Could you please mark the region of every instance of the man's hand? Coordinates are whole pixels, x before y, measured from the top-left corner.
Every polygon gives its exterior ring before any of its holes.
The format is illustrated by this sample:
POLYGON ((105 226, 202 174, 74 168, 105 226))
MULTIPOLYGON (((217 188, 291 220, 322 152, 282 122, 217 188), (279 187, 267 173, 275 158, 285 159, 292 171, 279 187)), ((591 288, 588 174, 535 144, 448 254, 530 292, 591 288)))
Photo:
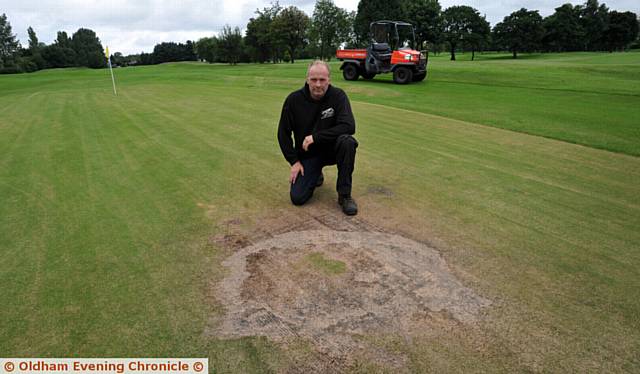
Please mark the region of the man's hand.
POLYGON ((314 140, 312 135, 309 135, 305 137, 303 141, 302 147, 304 151, 308 151, 309 146, 314 143, 314 140))
POLYGON ((300 161, 297 161, 297 162, 293 164, 291 168, 290 181, 291 184, 294 184, 297 178, 299 173, 303 175, 304 175, 304 168, 300 161))

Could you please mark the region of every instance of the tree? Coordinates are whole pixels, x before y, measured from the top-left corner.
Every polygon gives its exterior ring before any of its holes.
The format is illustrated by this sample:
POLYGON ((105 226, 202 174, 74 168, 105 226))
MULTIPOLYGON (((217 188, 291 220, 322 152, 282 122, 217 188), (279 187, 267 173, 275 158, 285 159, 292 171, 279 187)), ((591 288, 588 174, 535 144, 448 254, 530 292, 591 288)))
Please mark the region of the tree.
POLYGON ((138 65, 151 65, 155 64, 154 57, 153 53, 147 53, 141 52, 139 56, 138 65))
POLYGON ((109 56, 112 66, 126 66, 126 60, 122 53, 120 52, 116 52, 112 54, 109 56))
POLYGON ((465 36, 464 42, 465 46, 466 46, 472 50, 472 62, 475 57, 475 51, 479 50, 483 50, 485 46, 489 43, 491 32, 490 25, 486 18, 482 16, 476 11, 471 18, 470 30, 469 34, 465 36))
POLYGON ((197 57, 195 49, 195 43, 190 40, 187 40, 185 44, 178 44, 182 47, 183 61, 197 61, 197 57))
POLYGON ((27 32, 28 32, 29 40, 29 50, 33 53, 37 50, 39 46, 39 42, 35 32, 31 26, 29 26, 27 32))
POLYGON ((608 9, 605 4, 600 5, 597 0, 588 0, 585 4, 577 7, 580 13, 580 21, 585 33, 585 37, 583 39, 583 49, 591 51, 600 50, 604 49, 603 37, 608 23, 608 9))
POLYGON ((173 42, 162 42, 154 46, 153 54, 155 63, 162 63, 180 61, 181 55, 180 48, 177 43, 173 42))
POLYGON ((632 12, 621 12, 613 11, 609 13, 609 27, 604 31, 603 40, 610 52, 617 50, 622 50, 637 39, 639 30, 638 20, 636 14, 632 12))
POLYGON ((371 22, 383 20, 403 21, 406 17, 403 0, 360 0, 358 5, 357 14, 354 21, 354 29, 356 36, 356 41, 359 46, 366 46, 370 40, 370 26, 371 22))
POLYGON ((43 48, 47 46, 43 43, 39 43, 38 39, 35 32, 32 27, 28 27, 27 32, 28 32, 29 42, 28 40, 29 45, 28 49, 22 51, 22 58, 30 61, 28 62, 22 62, 23 66, 26 68, 25 71, 29 72, 43 69, 47 67, 47 63, 43 57, 41 53, 43 48), (35 65, 36 69, 31 68, 35 65))
MULTIPOLYGON (((476 9, 468 6, 453 6, 446 9, 442 14, 443 22, 443 31, 444 39, 449 43, 451 54, 451 60, 455 60, 455 52, 456 48, 459 44, 471 46, 474 52, 476 48, 480 48, 488 40, 488 36, 490 32, 488 22, 482 17, 476 9)), ((473 52, 472 57, 475 57, 473 52)))
POLYGON ((77 60, 76 52, 73 50, 71 40, 64 31, 57 31, 57 37, 53 44, 47 46, 42 49, 42 53, 43 57, 47 63, 47 67, 54 68, 62 68, 74 66, 77 60))
POLYGON ((51 68, 64 68, 74 66, 76 61, 76 54, 73 49, 59 46, 56 42, 53 44, 49 45, 42 48, 42 57, 46 62, 46 67, 51 68))
POLYGON ((197 58, 194 51, 194 47, 192 41, 187 41, 186 44, 171 42, 165 42, 155 45, 153 53, 155 63, 176 62, 181 61, 195 61, 197 58))
POLYGON ((315 45, 319 47, 319 55, 321 59, 330 59, 342 42, 349 40, 352 27, 349 21, 349 13, 344 9, 337 7, 332 0, 318 0, 315 5, 310 31, 310 37, 315 45))
POLYGON ((16 38, 16 35, 12 33, 12 29, 10 24, 7 19, 6 14, 3 13, 0 17, 0 69, 15 66, 15 54, 20 50, 20 45, 16 38))
POLYGON ((343 37, 345 38, 346 48, 355 48, 357 45, 357 37, 355 31, 355 20, 357 15, 356 11, 352 11, 347 14, 347 20, 346 20, 348 27, 347 34, 343 37))
POLYGON ((407 3, 407 20, 412 23, 415 29, 416 44, 419 49, 423 49, 425 42, 429 42, 434 44, 441 42, 442 34, 442 20, 441 7, 438 0, 412 0, 407 3))
POLYGON ((276 39, 283 44, 289 53, 291 63, 294 63, 294 59, 296 55, 296 51, 300 48, 304 46, 307 40, 307 31, 309 27, 310 21, 309 17, 301 10, 294 6, 287 7, 277 15, 272 24, 272 31, 276 39))
POLYGON ((241 31, 239 27, 232 29, 229 25, 225 25, 221 33, 218 44, 218 50, 221 61, 234 65, 240 60, 243 50, 243 41, 241 31))
POLYGON ((256 10, 257 17, 250 19, 247 25, 245 40, 246 44, 251 50, 254 59, 262 63, 272 59, 276 63, 274 42, 274 38, 271 32, 271 26, 273 21, 282 9, 277 2, 268 7, 264 7, 263 11, 256 10))
POLYGON ((513 59, 517 58, 517 51, 531 52, 539 48, 544 34, 544 29, 542 23, 542 18, 537 10, 533 11, 529 11, 523 7, 520 10, 512 13, 504 18, 503 22, 497 24, 494 28, 494 34, 497 42, 501 45, 505 47, 513 53, 513 59))
POLYGON ((58 31, 57 33, 57 37, 54 43, 63 48, 71 48, 72 46, 71 42, 71 38, 68 37, 66 32, 64 31, 58 31))
POLYGON ((199 59, 206 61, 209 63, 215 62, 218 54, 218 41, 217 37, 213 36, 211 37, 205 37, 200 39, 195 43, 195 47, 196 53, 199 59))
POLYGON ((106 66, 106 59, 104 55, 103 48, 95 32, 89 29, 80 28, 73 35, 71 39, 71 45, 76 54, 76 66, 84 66, 92 68, 100 68, 106 66))
POLYGON ((545 34, 542 41, 546 50, 561 52, 562 51, 576 51, 582 49, 582 41, 584 37, 584 31, 580 22, 580 13, 578 8, 568 3, 555 9, 555 13, 545 18, 543 22, 543 26, 545 30, 545 34))

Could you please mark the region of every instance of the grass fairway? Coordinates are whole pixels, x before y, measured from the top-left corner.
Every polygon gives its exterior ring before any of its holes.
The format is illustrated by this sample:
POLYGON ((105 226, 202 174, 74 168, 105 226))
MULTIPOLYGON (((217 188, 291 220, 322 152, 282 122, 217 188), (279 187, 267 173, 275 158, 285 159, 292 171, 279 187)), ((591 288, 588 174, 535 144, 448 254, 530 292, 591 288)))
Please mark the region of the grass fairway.
MULTIPOLYGON (((0 76, 0 301, 0 357, 208 357, 211 372, 281 372, 297 365, 292 357, 303 355, 305 346, 285 348, 264 338, 221 339, 205 334, 212 317, 225 311, 212 295, 212 287, 225 275, 221 262, 230 254, 210 239, 238 221, 250 231, 265 216, 277 211, 296 215, 311 208, 290 207, 287 190, 288 169, 276 143, 275 130, 285 95, 302 84, 306 64, 238 65, 173 64, 115 70, 120 96, 113 97, 107 70, 50 70, 27 75, 0 76)), ((408 372, 490 371, 523 372, 639 372, 640 360, 640 140, 640 53, 536 55, 513 62, 502 55, 480 55, 478 61, 449 62, 445 55, 432 58, 429 76, 424 83, 397 87, 386 76, 371 82, 345 82, 334 69, 334 84, 349 92, 357 122, 358 154, 353 192, 361 207, 358 217, 386 229, 436 246, 455 273, 466 285, 493 302, 479 323, 424 331, 410 341, 399 336, 369 337, 382 349, 406 355, 408 372)), ((336 172, 328 171, 327 184, 315 195, 313 205, 337 210, 332 189, 336 172)), ((370 372, 382 368, 358 359, 349 371, 370 372)), ((310 259, 327 267, 325 258, 310 259)))

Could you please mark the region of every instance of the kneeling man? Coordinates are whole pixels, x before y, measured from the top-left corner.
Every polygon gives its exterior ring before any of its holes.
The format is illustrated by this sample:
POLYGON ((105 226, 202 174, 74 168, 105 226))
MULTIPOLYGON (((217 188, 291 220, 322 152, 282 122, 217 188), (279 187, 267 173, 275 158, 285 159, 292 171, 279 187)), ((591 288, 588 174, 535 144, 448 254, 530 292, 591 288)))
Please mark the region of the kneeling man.
POLYGON ((337 184, 338 202, 346 215, 357 215, 357 206, 351 195, 352 185, 352 175, 354 168, 356 150, 358 143, 352 135, 355 133, 355 122, 348 98, 344 91, 330 84, 330 70, 327 62, 316 60, 309 65, 304 87, 291 93, 284 102, 278 129, 278 141, 284 156, 291 166, 290 179, 290 194, 293 204, 302 205, 310 199, 316 187, 320 186, 325 181, 321 170, 324 166, 336 164, 338 171, 337 184))

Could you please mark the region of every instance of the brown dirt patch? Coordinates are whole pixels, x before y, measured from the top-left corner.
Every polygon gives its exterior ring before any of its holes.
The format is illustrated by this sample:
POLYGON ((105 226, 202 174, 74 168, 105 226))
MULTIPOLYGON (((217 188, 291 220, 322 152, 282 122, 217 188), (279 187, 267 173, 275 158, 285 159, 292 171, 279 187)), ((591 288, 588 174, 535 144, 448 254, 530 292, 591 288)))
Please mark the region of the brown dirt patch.
POLYGON ((261 220, 257 225, 234 220, 225 223, 225 232, 211 239, 215 244, 228 249, 231 254, 223 263, 229 273, 215 288, 216 300, 225 307, 226 314, 213 316, 207 334, 225 338, 236 338, 248 336, 264 336, 286 345, 301 341, 309 343, 315 351, 314 358, 296 368, 338 372, 352 366, 357 357, 391 369, 407 368, 407 358, 400 353, 389 352, 370 342, 370 336, 397 336, 409 342, 415 336, 443 324, 451 326, 475 323, 484 307, 490 305, 490 301, 479 296, 456 279, 439 253, 427 245, 383 230, 357 217, 347 217, 319 206, 311 206, 302 211, 295 208, 261 220), (246 226, 250 227, 251 235, 246 235, 246 226))

